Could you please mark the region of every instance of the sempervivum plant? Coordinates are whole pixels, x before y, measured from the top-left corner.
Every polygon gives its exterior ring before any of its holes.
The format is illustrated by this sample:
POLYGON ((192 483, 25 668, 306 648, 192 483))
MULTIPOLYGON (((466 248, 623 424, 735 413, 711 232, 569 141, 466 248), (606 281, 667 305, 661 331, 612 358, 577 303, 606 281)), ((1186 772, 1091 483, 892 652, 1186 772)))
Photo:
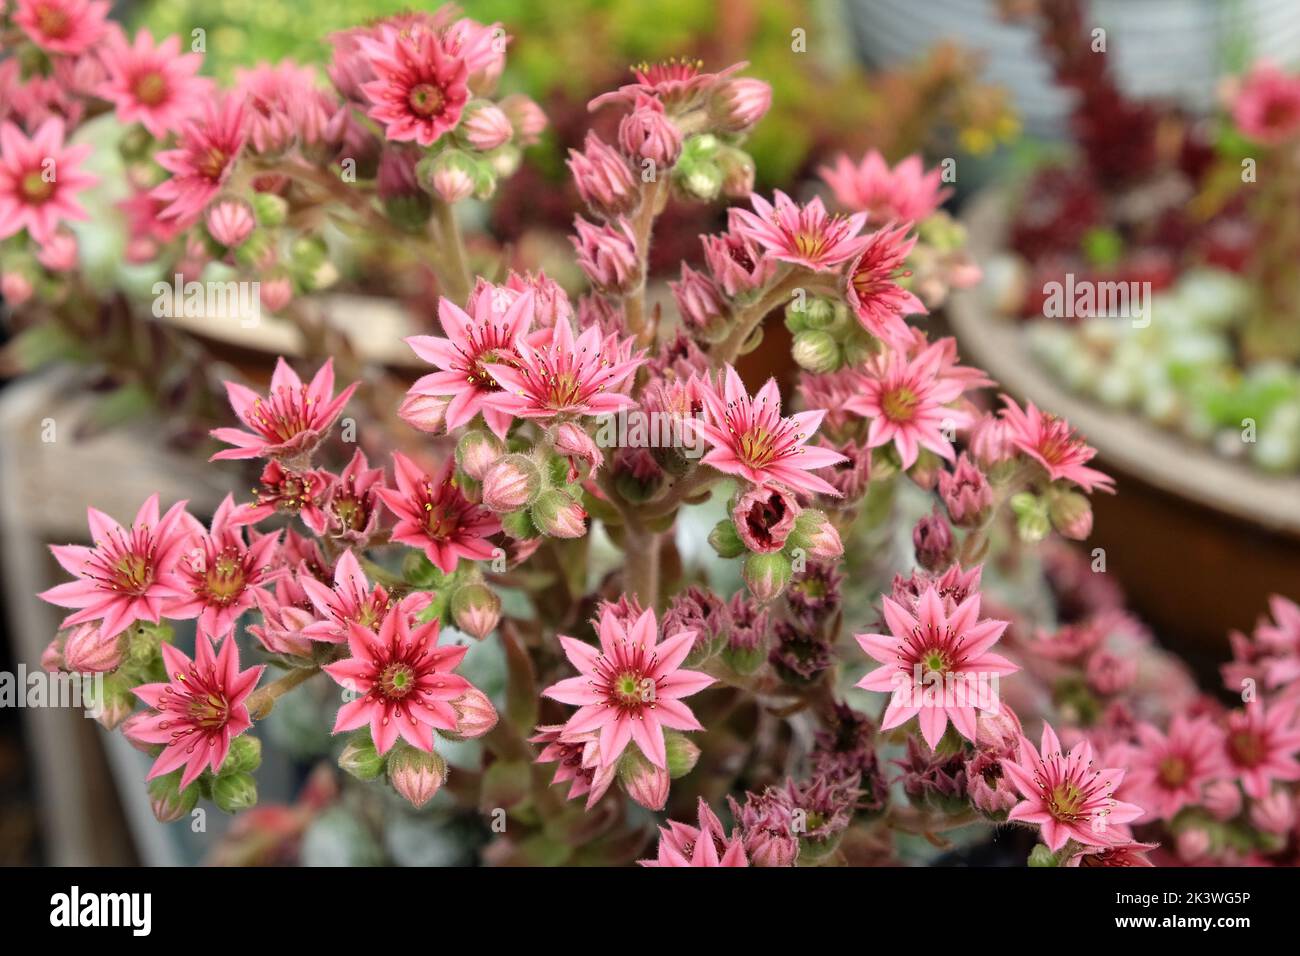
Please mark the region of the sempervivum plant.
POLYGON ((1297 612, 1280 598, 1271 623, 1239 642, 1239 664, 1260 698, 1236 713, 1213 709, 1121 610, 1107 586, 1062 558, 1060 538, 1088 537, 1091 493, 1115 490, 1085 441, 1048 410, 997 400, 987 377, 911 321, 978 274, 944 212, 942 177, 912 158, 892 168, 876 153, 825 169, 832 197, 749 196, 753 173, 743 137, 763 117, 772 91, 736 66, 714 71, 683 61, 637 67, 630 82, 592 102, 617 120, 608 141, 593 134, 569 164, 588 209, 574 220, 574 256, 588 286, 575 300, 551 278, 498 262, 472 275, 453 206, 489 192, 546 122, 529 100, 490 98, 507 46, 505 32, 440 11, 389 18, 333 37, 332 90, 292 64, 259 67, 208 98, 180 95, 195 73, 172 41, 128 40, 101 24, 103 3, 18 0, 9 31, 40 53, 0 64, 23 97, 5 99, 0 184, 15 262, 5 281, 52 316, 85 296, 65 226, 83 184, 67 136, 83 113, 113 108, 130 127, 132 255, 195 275, 218 260, 289 312, 336 272, 320 236, 329 221, 359 237, 388 236, 435 276, 437 327, 407 340, 429 371, 403 393, 349 352, 276 368, 267 390, 230 382, 211 460, 255 463, 251 500, 225 500, 209 522, 149 498, 128 528, 91 507, 89 545, 53 549, 73 578, 42 596, 71 612, 44 657, 47 667, 105 674, 100 718, 154 758, 148 787, 160 820, 180 820, 203 798, 230 812, 254 805, 263 720, 300 702, 331 740, 339 784, 314 780, 299 804, 235 829, 216 860, 280 858, 317 815, 398 816, 399 797, 492 862, 730 866, 893 863, 1014 825, 1011 852, 1041 864, 1137 863, 1173 842, 1181 859, 1283 859, 1295 810, 1297 612), (672 287, 676 311, 647 294, 647 257, 666 203, 743 198, 672 287), (790 395, 738 371, 774 311, 784 309, 802 379, 790 395), (1013 598, 1032 589, 1040 555, 1067 617, 1013 598), (44 182, 32 150, 63 157, 73 178, 44 182), (69 17, 57 38, 42 32, 37 6, 69 17), (61 118, 43 118, 37 92, 56 98, 61 118))

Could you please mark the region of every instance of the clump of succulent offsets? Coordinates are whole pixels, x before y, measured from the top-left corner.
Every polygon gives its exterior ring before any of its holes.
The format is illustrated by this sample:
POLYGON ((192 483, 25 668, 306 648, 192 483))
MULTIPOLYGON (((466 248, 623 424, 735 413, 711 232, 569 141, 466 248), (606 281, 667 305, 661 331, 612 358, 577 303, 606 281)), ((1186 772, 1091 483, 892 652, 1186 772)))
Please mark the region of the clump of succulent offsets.
POLYGON ((435 820, 473 820, 487 862, 716 866, 892 863, 958 829, 1010 829, 1012 853, 1037 865, 1282 861, 1294 856, 1300 609, 1279 597, 1252 636, 1237 635, 1229 681, 1253 678, 1261 698, 1235 711, 1208 702, 1101 584, 1085 584, 1062 540, 1088 537, 1091 493, 1115 491, 1085 440, 1048 410, 1018 403, 915 320, 978 277, 939 174, 912 156, 893 166, 876 152, 826 165, 824 193, 753 195, 754 167, 744 140, 769 107, 772 90, 738 64, 716 71, 686 60, 642 65, 590 109, 611 114, 610 139, 591 133, 568 165, 583 203, 570 238, 583 289, 502 262, 472 271, 456 207, 490 198, 547 126, 541 109, 524 95, 497 92, 511 37, 448 8, 386 18, 333 35, 327 81, 294 62, 258 66, 218 89, 174 38, 126 37, 96 0, 16 0, 0 17, 32 55, 0 62, 0 196, 6 301, 56 314, 78 287, 80 196, 92 186, 76 136, 87 115, 114 113, 128 180, 126 258, 195 277, 215 263, 260 286, 263 307, 288 316, 340 278, 321 227, 400 245, 433 273, 428 328, 406 340, 426 372, 401 393, 350 353, 277 363, 267 387, 230 381, 211 460, 224 470, 255 462, 251 499, 227 498, 205 525, 184 502, 146 501, 128 525, 90 507, 88 544, 52 548, 69 579, 41 596, 70 612, 44 658, 47 668, 104 674, 100 718, 154 758, 147 785, 160 820, 178 820, 203 799, 233 813, 257 804, 258 726, 299 685, 315 685, 343 787, 390 813, 401 800, 435 820), (737 203, 669 288, 677 310, 650 303, 647 256, 668 203, 737 203), (778 309, 792 333, 797 388, 745 379, 743 362, 778 309), (1077 614, 1056 622, 1017 607, 1000 576, 1037 573, 1077 614), (486 656, 503 663, 495 685, 470 665, 486 656), (59 159, 57 182, 41 179, 42 156, 59 159))

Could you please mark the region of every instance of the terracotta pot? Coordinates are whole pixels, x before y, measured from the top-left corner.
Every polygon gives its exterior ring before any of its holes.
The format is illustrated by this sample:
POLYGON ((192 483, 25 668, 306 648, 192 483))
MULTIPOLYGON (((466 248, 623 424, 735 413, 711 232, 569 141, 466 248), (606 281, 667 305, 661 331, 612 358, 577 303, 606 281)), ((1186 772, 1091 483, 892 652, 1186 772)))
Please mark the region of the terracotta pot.
MULTIPOLYGON (((1010 394, 1067 419, 1099 451, 1097 465, 1116 478, 1117 495, 1094 494, 1095 525, 1086 547, 1105 549, 1106 572, 1120 577, 1131 606, 1170 645, 1193 654, 1200 652, 1228 658, 1227 634, 1233 629, 1248 630, 1266 609, 1266 598, 1273 592, 1300 599, 1300 478, 1268 476, 1244 464, 1227 460, 1133 414, 1105 408, 1064 389, 1031 357, 1018 322, 996 314, 977 290, 954 296, 948 313, 965 359, 985 369, 1010 394)), ((975 256, 983 261, 1002 247, 1006 218, 1006 193, 987 193, 970 204, 965 218, 975 256)))

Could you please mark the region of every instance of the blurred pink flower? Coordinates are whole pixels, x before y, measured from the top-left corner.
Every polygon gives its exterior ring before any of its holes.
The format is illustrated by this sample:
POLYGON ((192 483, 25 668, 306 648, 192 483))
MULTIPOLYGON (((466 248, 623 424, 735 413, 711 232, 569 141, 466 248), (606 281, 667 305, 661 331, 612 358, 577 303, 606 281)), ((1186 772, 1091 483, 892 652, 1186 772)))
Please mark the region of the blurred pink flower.
POLYGON ((182 122, 190 117, 210 95, 212 80, 196 76, 204 58, 198 53, 181 53, 180 37, 173 35, 156 44, 148 29, 141 29, 129 44, 124 35, 118 34, 99 51, 108 76, 99 88, 98 94, 114 103, 118 120, 124 124, 140 122, 152 136, 159 139, 179 130, 182 122))
POLYGON ((885 222, 893 220, 917 222, 931 215, 952 192, 942 187, 942 171, 937 168, 925 173, 920 156, 912 155, 902 160, 892 170, 878 151, 870 149, 856 167, 846 154, 839 154, 833 166, 821 166, 817 172, 831 188, 838 202, 849 210, 868 213, 872 221, 885 222))
POLYGON ((31 138, 26 137, 13 123, 0 123, 0 241, 26 229, 36 243, 44 243, 53 237, 60 221, 89 219, 88 215, 76 198, 76 194, 97 182, 96 178, 80 171, 79 167, 92 150, 91 144, 64 146, 65 127, 62 119, 52 118, 44 121, 31 138))

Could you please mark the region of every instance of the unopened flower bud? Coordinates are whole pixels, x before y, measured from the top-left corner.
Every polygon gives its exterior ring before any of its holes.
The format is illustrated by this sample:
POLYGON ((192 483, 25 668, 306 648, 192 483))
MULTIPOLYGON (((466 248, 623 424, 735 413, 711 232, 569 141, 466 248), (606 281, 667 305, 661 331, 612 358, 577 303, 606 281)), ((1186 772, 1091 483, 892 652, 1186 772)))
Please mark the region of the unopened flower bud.
POLYGON ((536 102, 523 94, 513 94, 502 99, 499 104, 507 116, 514 131, 516 142, 521 146, 528 146, 537 142, 548 124, 547 117, 536 102))
POLYGON ((1210 851, 1212 841, 1209 833, 1204 828, 1195 826, 1184 830, 1178 834, 1176 842, 1176 851, 1179 859, 1186 863, 1193 863, 1204 858, 1210 851))
POLYGON ((418 430, 430 433, 437 433, 443 430, 446 419, 446 411, 450 401, 446 396, 424 395, 409 391, 400 404, 398 410, 398 416, 405 422, 418 430))
POLYGON ((251 772, 256 770, 260 766, 262 758, 262 747, 260 739, 249 733, 245 733, 231 740, 226 759, 222 764, 220 769, 222 774, 230 773, 251 772))
POLYGON ((769 110, 772 98, 772 88, 767 82, 750 77, 736 77, 725 80, 717 86, 709 102, 709 118, 716 129, 725 132, 743 132, 753 127, 769 110))
POLYGON ((1011 496, 1009 504, 1016 517, 1017 532, 1021 541, 1027 543, 1035 543, 1044 539, 1050 533, 1051 527, 1047 504, 1031 492, 1019 492, 1011 496))
POLYGON ((600 290, 611 295, 625 294, 638 286, 642 279, 636 239, 631 227, 623 218, 598 227, 577 216, 574 223, 576 235, 569 238, 577 254, 578 265, 591 282, 600 290))
POLYGON ((463 116, 458 132, 466 143, 472 148, 481 152, 487 152, 497 148, 510 141, 513 131, 510 119, 502 109, 491 103, 480 103, 469 106, 463 116))
POLYGON ((798 517, 790 542, 796 546, 805 549, 809 557, 820 560, 833 560, 842 556, 845 550, 838 531, 825 513, 813 508, 802 512, 798 517))
POLYGON ((499 513, 513 512, 528 505, 536 498, 541 487, 541 472, 535 461, 529 456, 522 454, 511 454, 499 460, 487 469, 483 476, 483 505, 492 511, 499 513))
POLYGON ((918 564, 925 569, 932 572, 939 572, 948 568, 952 563, 955 553, 955 544, 949 524, 936 510, 918 521, 913 530, 913 543, 918 564))
POLYGON ((669 776, 673 779, 678 779, 690 773, 697 763, 701 753, 700 748, 684 734, 666 729, 665 736, 666 763, 669 776))
POLYGON ((40 664, 43 670, 52 673, 56 673, 62 670, 64 666, 63 651, 64 638, 60 635, 51 640, 42 653, 40 660, 40 664))
POLYGON ((550 430, 548 434, 555 451, 569 461, 570 466, 567 478, 572 481, 584 477, 584 473, 577 468, 579 462, 587 464, 587 473, 596 471, 603 461, 603 455, 598 445, 582 426, 574 422, 561 422, 550 430))
POLYGON ((726 197, 736 199, 748 199, 753 192, 756 173, 755 163, 748 153, 733 147, 725 147, 719 150, 716 161, 722 173, 722 192, 726 197))
POLYGON ((490 731, 497 723, 499 719, 498 712, 484 693, 472 687, 464 694, 451 702, 457 714, 456 728, 453 736, 462 739, 470 739, 479 737, 490 731))
POLYGON ((618 774, 620 782, 627 793, 635 802, 652 811, 662 810, 666 804, 670 788, 670 776, 667 770, 656 766, 643 756, 639 749, 629 747, 619 761, 618 774))
POLYGON ((497 463, 506 453, 505 445, 492 434, 481 430, 475 429, 466 432, 456 446, 455 457, 458 467, 471 478, 481 481, 491 466, 497 463))
POLYGON ((706 338, 710 338, 724 326, 731 313, 724 303, 719 288, 706 276, 683 262, 680 281, 668 282, 685 325, 693 331, 703 333, 706 338))
POLYGON ((114 730, 133 713, 136 703, 136 699, 130 685, 134 682, 125 679, 120 671, 108 674, 104 679, 102 695, 95 699, 91 713, 97 721, 108 730, 114 730))
POLYGON ((78 257, 78 242, 74 234, 69 231, 62 229, 57 231, 41 244, 36 253, 37 262, 52 272, 69 272, 76 268, 78 257))
POLYGON ((721 558, 734 558, 745 552, 746 548, 737 531, 736 525, 729 519, 722 519, 709 534, 708 541, 721 558))
POLYGON ((1285 835, 1295 826, 1296 814, 1294 799, 1286 789, 1275 789, 1264 798, 1253 803, 1249 815, 1251 822, 1259 829, 1269 834, 1285 835))
POLYGON ((250 200, 252 208, 258 224, 272 228, 283 225, 287 217, 288 209, 288 201, 278 194, 266 192, 255 192, 250 200))
POLYGON ((639 199, 640 190, 632 169, 620 153, 593 133, 589 132, 581 152, 570 150, 568 164, 580 196, 594 210, 605 216, 617 216, 631 211, 639 199))
POLYGON ((501 618, 501 599, 483 583, 475 581, 461 585, 453 592, 450 602, 450 609, 457 627, 481 641, 496 628, 501 618))
POLYGON ((28 302, 34 293, 34 287, 30 279, 22 273, 17 271, 0 272, 0 296, 9 308, 16 308, 28 302))
POLYGON ((179 786, 180 774, 179 771, 153 779, 147 786, 151 808, 159 823, 171 823, 182 819, 189 815, 196 805, 200 794, 200 788, 194 784, 182 791, 179 786))
POLYGON ((261 279, 259 289, 259 293, 261 306, 269 312, 275 314, 284 310, 293 299, 293 288, 291 280, 285 274, 261 279))
POLYGON ((781 593, 789 582, 792 572, 792 561, 780 552, 761 554, 752 554, 746 559, 743 570, 743 575, 750 592, 758 603, 766 603, 781 593))
POLYGON ((661 100, 638 93, 634 109, 621 120, 618 132, 620 146, 629 157, 651 160, 658 169, 669 169, 675 164, 682 149, 682 133, 667 115, 661 100))
POLYGON ((246 202, 231 199, 220 201, 209 208, 206 214, 206 225, 209 235, 217 242, 229 249, 239 247, 255 229, 256 223, 253 207, 246 202))
POLYGON ((800 367, 814 373, 828 373, 836 371, 843 361, 843 354, 839 344, 834 337, 825 331, 808 329, 797 333, 794 338, 792 346, 792 357, 800 367))
POLYGON ((228 813, 236 813, 256 805, 258 798, 256 783, 252 775, 248 771, 218 775, 212 786, 212 800, 222 810, 228 813))
POLYGON ((993 498, 992 489, 983 473, 963 452, 958 458, 953 472, 940 471, 937 479, 940 496, 954 525, 964 528, 977 528, 983 524, 991 511, 993 498))
POLYGON ((414 807, 418 809, 428 802, 440 788, 446 779, 447 766, 443 758, 436 753, 423 751, 404 744, 393 750, 388 756, 388 778, 395 790, 414 807))
POLYGON ((538 496, 530 511, 534 523, 544 534, 561 538, 578 538, 586 534, 586 525, 587 513, 571 495, 558 489, 551 489, 538 496))
POLYGON ((123 632, 105 640, 98 622, 91 622, 74 627, 67 633, 63 646, 63 666, 70 672, 89 673, 112 672, 120 666, 127 646, 127 633, 123 632))
POLYGON ((1239 785, 1234 780, 1216 780, 1207 785, 1203 790, 1202 804, 1218 821, 1225 822, 1234 818, 1242 811, 1243 799, 1239 785))
POLYGON ((1085 495, 1071 491, 1061 491, 1053 489, 1049 495, 1049 515, 1052 526, 1065 537, 1077 540, 1085 540, 1091 533, 1093 521, 1091 503, 1085 495))
POLYGON ((445 203, 452 204, 472 196, 478 185, 479 170, 476 161, 463 151, 455 149, 445 149, 433 157, 422 160, 419 166, 420 181, 428 191, 445 203))
POLYGON ((368 730, 353 736, 340 754, 338 760, 339 767, 352 776, 360 780, 373 780, 385 770, 385 759, 377 751, 368 730))

